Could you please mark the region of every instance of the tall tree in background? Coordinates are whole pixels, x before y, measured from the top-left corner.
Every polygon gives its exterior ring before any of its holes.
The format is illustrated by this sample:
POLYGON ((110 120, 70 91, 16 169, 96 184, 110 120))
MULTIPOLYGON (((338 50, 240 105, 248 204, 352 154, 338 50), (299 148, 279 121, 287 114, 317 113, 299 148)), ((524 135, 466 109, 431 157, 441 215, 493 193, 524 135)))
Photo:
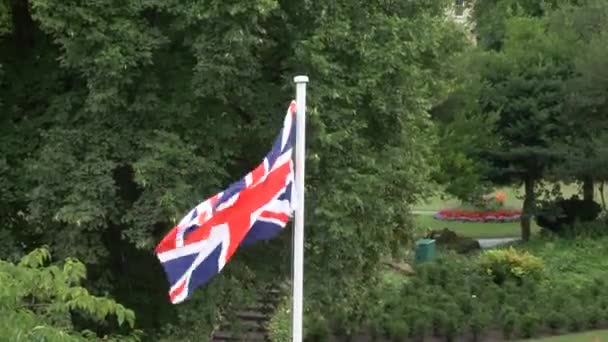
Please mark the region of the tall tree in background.
POLYGON ((484 190, 484 180, 499 185, 524 183, 525 193, 522 221, 522 236, 526 239, 529 235, 530 216, 534 213, 536 196, 535 185, 541 180, 568 181, 577 180, 583 183, 583 194, 586 199, 593 199, 594 181, 605 179, 602 171, 606 122, 605 116, 606 96, 605 76, 606 44, 605 26, 608 18, 607 2, 594 0, 568 1, 489 0, 473 2, 473 17, 480 44, 462 57, 464 67, 460 68, 460 83, 451 93, 447 101, 434 109, 435 116, 441 127, 441 146, 447 152, 442 161, 438 179, 446 183, 449 192, 465 200, 467 194, 477 195, 475 189, 484 190))
POLYGON ((569 78, 572 72, 571 53, 568 47, 562 44, 557 35, 547 33, 543 19, 515 17, 507 22, 504 46, 500 52, 483 52, 477 61, 483 86, 479 99, 483 113, 500 113, 494 130, 500 142, 500 148, 487 151, 486 157, 493 165, 488 175, 493 182, 499 184, 510 184, 521 181, 524 185, 525 193, 521 225, 523 239, 528 240, 530 236, 530 220, 535 208, 535 187, 555 158, 552 142, 562 134, 563 128, 560 121, 563 105, 563 82, 569 78))
POLYGON ((544 16, 553 9, 565 4, 578 2, 578 0, 485 0, 481 1, 471 1, 472 5, 472 19, 475 25, 475 34, 478 40, 480 47, 491 50, 499 50, 503 47, 509 19, 514 17, 525 16, 540 18, 544 16))
POLYGON ((476 204, 490 191, 493 184, 485 176, 491 166, 487 161, 480 157, 480 153, 488 149, 496 148, 499 141, 494 131, 494 127, 497 117, 496 113, 483 112, 478 100, 483 89, 483 83, 478 72, 472 66, 475 62, 478 54, 476 50, 470 48, 453 58, 453 71, 457 76, 449 95, 446 99, 432 108, 432 116, 438 127, 439 140, 436 152, 439 158, 439 166, 433 174, 433 179, 442 186, 442 190, 465 203, 476 204))
POLYGON ((606 97, 608 65, 606 61, 608 57, 608 50, 605 45, 608 41, 608 5, 605 1, 587 0, 578 5, 564 6, 549 15, 549 29, 557 34, 570 49, 575 52, 574 61, 574 72, 572 78, 564 83, 566 102, 562 118, 563 126, 569 128, 561 138, 562 145, 560 149, 563 161, 556 170, 559 177, 581 181, 583 185, 583 196, 585 200, 594 201, 595 181, 605 181, 603 156, 605 137, 604 133, 608 127, 608 107, 606 97))

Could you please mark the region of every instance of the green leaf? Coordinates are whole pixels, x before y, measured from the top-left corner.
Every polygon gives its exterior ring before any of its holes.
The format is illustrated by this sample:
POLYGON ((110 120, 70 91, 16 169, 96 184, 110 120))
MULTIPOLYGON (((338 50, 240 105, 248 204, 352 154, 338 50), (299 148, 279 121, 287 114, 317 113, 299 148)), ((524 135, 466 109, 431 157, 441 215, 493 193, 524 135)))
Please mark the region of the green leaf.
POLYGON ((121 325, 124 323, 125 319, 125 313, 122 309, 118 309, 117 311, 116 309, 116 313, 118 324, 121 325))

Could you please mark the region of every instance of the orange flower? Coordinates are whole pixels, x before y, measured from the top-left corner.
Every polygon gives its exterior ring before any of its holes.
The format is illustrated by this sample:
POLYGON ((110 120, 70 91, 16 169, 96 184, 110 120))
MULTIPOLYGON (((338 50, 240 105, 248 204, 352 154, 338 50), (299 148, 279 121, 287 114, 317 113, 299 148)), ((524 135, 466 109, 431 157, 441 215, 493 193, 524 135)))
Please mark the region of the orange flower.
POLYGON ((500 191, 496 193, 495 197, 496 201, 503 203, 504 203, 506 199, 506 194, 502 191, 500 191))

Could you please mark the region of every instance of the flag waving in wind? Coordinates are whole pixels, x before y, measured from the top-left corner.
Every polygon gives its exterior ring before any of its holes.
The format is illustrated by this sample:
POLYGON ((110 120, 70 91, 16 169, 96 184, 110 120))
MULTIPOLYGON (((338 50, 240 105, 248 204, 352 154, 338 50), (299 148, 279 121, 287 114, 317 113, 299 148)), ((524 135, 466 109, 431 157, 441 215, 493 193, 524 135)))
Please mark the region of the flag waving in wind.
POLYGON ((294 177, 292 155, 295 136, 295 102, 291 102, 281 132, 261 164, 243 178, 229 186, 226 190, 215 195, 196 206, 170 231, 156 247, 156 254, 163 266, 170 284, 169 297, 173 304, 182 302, 191 296, 193 291, 207 282, 222 269, 233 255, 238 247, 274 237, 284 228, 294 209, 292 197, 292 190, 294 177))

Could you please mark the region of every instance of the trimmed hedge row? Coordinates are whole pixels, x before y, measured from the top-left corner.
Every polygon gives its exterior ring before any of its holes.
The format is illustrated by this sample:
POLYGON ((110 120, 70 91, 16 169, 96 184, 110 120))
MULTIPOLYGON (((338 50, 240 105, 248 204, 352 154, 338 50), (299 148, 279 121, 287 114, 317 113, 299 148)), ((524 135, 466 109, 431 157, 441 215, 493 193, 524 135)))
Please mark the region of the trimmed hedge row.
MULTIPOLYGON (((444 251, 437 261, 416 266, 416 276, 409 277, 387 271, 381 286, 371 290, 365 305, 357 309, 356 316, 361 329, 357 331, 344 331, 342 321, 350 318, 324 317, 322 313, 308 312, 305 319, 307 341, 482 341, 505 340, 566 333, 608 326, 608 263, 604 259, 608 239, 590 239, 586 240, 555 240, 534 242, 536 253, 531 253, 514 248, 497 249, 486 251, 474 257, 467 257, 451 252, 444 251), (546 262, 539 255, 547 257, 546 262)), ((291 322, 282 310, 283 324, 286 328, 291 322)))
POLYGON ((377 295, 379 305, 373 306, 373 314, 368 326, 375 341, 424 341, 431 338, 448 341, 459 339, 474 341, 533 337, 542 334, 556 334, 600 327, 608 324, 608 284, 604 274, 573 288, 571 282, 555 282, 544 278, 542 260, 531 255, 518 253, 515 249, 486 253, 478 262, 470 262, 454 255, 447 256, 418 268, 418 274, 407 282, 399 285, 385 285, 377 295))

